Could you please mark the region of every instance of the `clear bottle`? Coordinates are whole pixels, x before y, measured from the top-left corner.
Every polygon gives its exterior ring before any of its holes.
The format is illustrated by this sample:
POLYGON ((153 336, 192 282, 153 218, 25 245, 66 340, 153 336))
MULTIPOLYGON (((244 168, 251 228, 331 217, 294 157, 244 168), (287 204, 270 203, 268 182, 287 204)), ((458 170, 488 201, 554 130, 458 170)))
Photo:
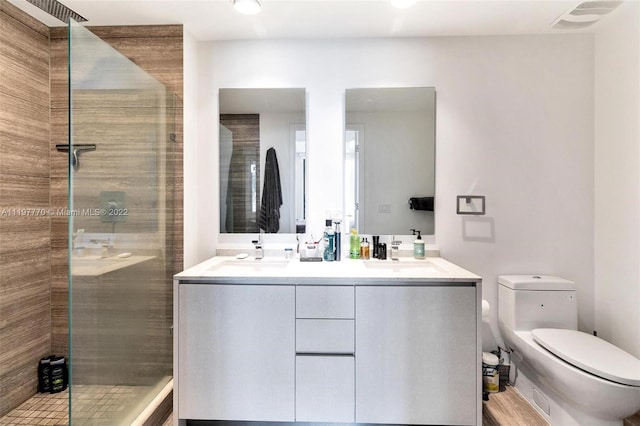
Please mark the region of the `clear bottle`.
POLYGON ((360 240, 358 235, 358 231, 354 228, 352 228, 350 232, 350 251, 349 255, 350 259, 359 259, 360 257, 360 240))
POLYGON ((363 238, 360 247, 360 257, 363 259, 370 259, 370 245, 367 239, 368 238, 363 238))
POLYGON ((331 219, 327 219, 325 223, 326 227, 324 231, 324 252, 323 257, 324 261, 334 261, 335 255, 335 232, 333 228, 331 219))

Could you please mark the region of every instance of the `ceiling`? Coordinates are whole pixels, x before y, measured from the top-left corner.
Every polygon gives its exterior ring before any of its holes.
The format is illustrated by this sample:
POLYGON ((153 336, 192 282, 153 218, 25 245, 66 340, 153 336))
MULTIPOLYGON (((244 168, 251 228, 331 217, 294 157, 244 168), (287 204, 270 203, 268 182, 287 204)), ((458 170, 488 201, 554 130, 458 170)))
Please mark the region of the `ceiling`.
MULTIPOLYGON (((257 15, 241 15, 233 9, 231 0, 59 0, 65 5, 89 20, 88 26, 116 25, 183 24, 197 40, 275 39, 286 38, 410 37, 476 35, 583 33, 594 32, 609 16, 591 27, 581 30, 559 30, 550 28, 553 21, 566 11, 580 4, 579 0, 421 0, 408 9, 396 9, 386 0, 263 0, 263 11, 257 15)), ((51 27, 65 25, 23 0, 9 0, 14 4, 51 27)))

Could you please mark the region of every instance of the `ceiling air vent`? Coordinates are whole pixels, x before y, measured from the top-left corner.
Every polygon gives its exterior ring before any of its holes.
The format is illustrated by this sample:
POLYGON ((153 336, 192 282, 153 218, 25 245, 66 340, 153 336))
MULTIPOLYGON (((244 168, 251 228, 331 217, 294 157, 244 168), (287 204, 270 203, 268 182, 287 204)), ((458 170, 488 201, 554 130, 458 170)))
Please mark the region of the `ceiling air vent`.
POLYGON ((609 13, 619 6, 624 1, 610 0, 598 0, 594 1, 586 1, 579 4, 575 7, 565 12, 553 22, 552 27, 556 29, 580 29, 585 28, 596 23, 605 15, 609 13))

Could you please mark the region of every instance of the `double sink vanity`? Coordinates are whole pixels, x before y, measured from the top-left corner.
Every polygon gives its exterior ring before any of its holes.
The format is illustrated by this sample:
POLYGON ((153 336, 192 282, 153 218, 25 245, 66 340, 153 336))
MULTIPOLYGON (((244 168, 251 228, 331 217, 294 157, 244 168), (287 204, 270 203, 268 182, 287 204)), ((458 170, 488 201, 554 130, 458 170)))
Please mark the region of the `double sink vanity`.
POLYGON ((481 345, 480 334, 481 278, 441 258, 386 260, 351 260, 311 263, 276 258, 252 259, 217 256, 176 275, 174 281, 174 424, 185 425, 187 419, 274 422, 326 422, 349 423, 481 425, 481 345))
MULTIPOLYGON (((350 260, 315 263, 283 258, 243 259, 219 255, 174 276, 174 424, 185 425, 188 420, 402 424, 481 425, 481 278, 438 257, 392 260, 350 260)), ((344 188, 334 193, 346 210, 327 213, 326 217, 341 217, 345 239, 352 228, 366 235, 401 235, 412 228, 427 235, 434 235, 435 153, 435 89, 426 87, 345 89, 344 100, 344 144, 334 158, 343 158, 344 188), (432 200, 431 205, 419 208, 407 203, 413 196, 432 200)), ((234 233, 240 238, 263 232, 303 236, 303 240, 316 241, 307 228, 307 182, 324 176, 309 176, 306 117, 306 89, 219 88, 219 124, 220 239, 234 233), (258 202, 273 185, 261 185, 268 168, 267 153, 278 159, 281 204, 274 229, 259 224, 274 209, 261 209, 258 202)), ((325 170, 328 165, 321 164, 315 170, 325 170)))

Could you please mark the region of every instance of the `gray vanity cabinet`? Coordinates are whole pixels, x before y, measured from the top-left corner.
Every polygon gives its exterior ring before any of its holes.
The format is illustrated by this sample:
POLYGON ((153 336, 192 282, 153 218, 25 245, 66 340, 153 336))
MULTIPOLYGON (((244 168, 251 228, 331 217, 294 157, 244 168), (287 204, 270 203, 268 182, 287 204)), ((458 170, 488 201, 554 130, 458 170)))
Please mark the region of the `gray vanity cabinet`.
POLYGON ((292 422, 446 425, 481 425, 481 360, 480 329, 481 278, 438 258, 430 259, 423 268, 410 264, 405 268, 382 262, 371 267, 363 262, 338 262, 309 265, 299 262, 289 264, 286 272, 272 276, 248 269, 234 276, 217 267, 232 259, 214 258, 178 276, 174 282, 174 409, 176 426, 185 426, 188 419, 225 421, 292 422))
POLYGON ((245 420, 270 421, 294 421, 295 363, 295 286, 249 285, 180 284, 179 289, 179 367, 178 372, 179 418, 187 419, 245 420))
POLYGON ((468 425, 477 423, 478 399, 478 368, 476 286, 457 286, 454 282, 437 286, 356 286, 356 423, 427 424, 468 425))

